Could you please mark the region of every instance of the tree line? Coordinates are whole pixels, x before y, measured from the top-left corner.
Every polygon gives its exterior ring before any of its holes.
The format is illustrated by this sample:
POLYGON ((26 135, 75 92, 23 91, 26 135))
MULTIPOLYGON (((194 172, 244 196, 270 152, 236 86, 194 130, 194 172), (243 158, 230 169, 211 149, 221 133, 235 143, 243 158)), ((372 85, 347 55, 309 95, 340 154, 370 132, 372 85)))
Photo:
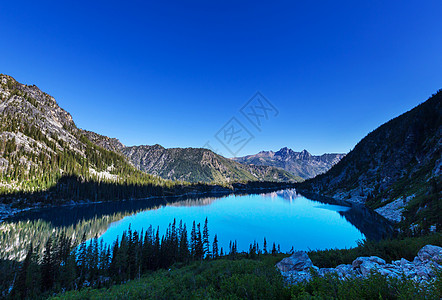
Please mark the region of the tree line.
MULTIPOLYGON (((187 264, 193 261, 209 260, 224 257, 234 259, 238 258, 237 241, 230 242, 229 249, 225 249, 219 247, 217 234, 210 243, 209 239, 209 232, 207 217, 203 225, 194 221, 190 230, 190 239, 186 225, 181 221, 177 224, 176 220, 169 224, 164 235, 160 236, 160 228, 155 229, 151 226, 144 232, 133 231, 131 227, 115 240, 112 245, 106 245, 96 237, 87 242, 85 233, 77 246, 74 240, 63 232, 50 237, 43 247, 43 251, 38 251, 38 246, 30 245, 25 259, 22 263, 15 277, 12 290, 9 296, 14 299, 35 298, 50 293, 79 289, 92 286, 98 288, 126 282, 140 277, 147 272, 162 269, 166 269, 175 264, 187 264)), ((262 252, 256 242, 250 245, 249 251, 246 256, 253 259, 263 253, 278 254, 279 250, 274 243, 272 250, 268 252, 265 238, 262 252)))

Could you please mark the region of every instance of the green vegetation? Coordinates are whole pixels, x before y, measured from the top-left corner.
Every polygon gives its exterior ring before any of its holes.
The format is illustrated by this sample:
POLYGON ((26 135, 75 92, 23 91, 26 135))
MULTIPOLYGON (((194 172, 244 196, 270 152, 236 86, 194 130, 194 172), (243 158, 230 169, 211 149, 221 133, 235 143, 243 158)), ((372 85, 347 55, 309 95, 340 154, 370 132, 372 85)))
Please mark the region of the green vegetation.
POLYGON ((323 277, 314 276, 312 280, 306 283, 301 283, 291 286, 290 291, 291 299, 365 299, 369 300, 374 299, 439 299, 442 295, 442 272, 438 272, 436 280, 433 284, 425 285, 420 285, 409 278, 397 278, 385 277, 378 273, 373 273, 366 278, 354 278, 345 280, 341 280, 335 275, 327 275, 323 277))
POLYGON ((335 267, 341 264, 351 264, 357 257, 366 256, 377 256, 382 258, 389 262, 403 258, 409 260, 413 260, 419 249, 428 244, 442 246, 442 234, 438 233, 433 233, 435 234, 417 237, 409 237, 383 240, 379 241, 366 241, 358 242, 358 246, 350 249, 335 249, 311 251, 308 254, 314 265, 322 268, 335 267))
POLYGON ((123 285, 114 286, 108 289, 85 289, 80 291, 65 293, 53 299, 180 299, 289 299, 289 293, 284 287, 283 279, 274 267, 267 265, 260 261, 247 259, 231 260, 225 259, 211 261, 195 262, 186 267, 167 270, 158 271, 123 285))
POLYGON ((309 283, 301 283, 290 286, 285 286, 281 277, 272 265, 268 265, 259 260, 240 259, 236 260, 221 259, 218 260, 192 264, 182 268, 173 269, 169 271, 161 270, 125 284, 114 286, 110 288, 94 289, 88 288, 55 296, 51 299, 318 299, 427 299, 439 299, 442 294, 442 274, 438 274, 437 280, 431 287, 419 286, 410 279, 404 278, 398 279, 388 278, 376 273, 365 279, 357 278, 343 281, 332 275, 324 277, 314 277, 309 283))

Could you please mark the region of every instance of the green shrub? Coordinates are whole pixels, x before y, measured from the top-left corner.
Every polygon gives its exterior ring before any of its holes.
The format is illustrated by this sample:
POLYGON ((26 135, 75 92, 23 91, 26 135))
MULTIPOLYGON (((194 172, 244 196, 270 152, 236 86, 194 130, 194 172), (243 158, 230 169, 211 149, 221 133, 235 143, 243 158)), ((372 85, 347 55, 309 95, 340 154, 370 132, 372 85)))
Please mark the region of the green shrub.
POLYGON ((308 254, 314 265, 320 267, 335 267, 340 264, 351 264, 357 257, 364 256, 377 256, 382 258, 389 262, 403 258, 409 260, 413 260, 419 250, 424 246, 430 244, 440 246, 442 246, 442 233, 435 233, 430 235, 419 237, 412 237, 400 239, 389 239, 378 241, 367 241, 359 242, 357 247, 348 249, 335 249, 311 251, 308 254))

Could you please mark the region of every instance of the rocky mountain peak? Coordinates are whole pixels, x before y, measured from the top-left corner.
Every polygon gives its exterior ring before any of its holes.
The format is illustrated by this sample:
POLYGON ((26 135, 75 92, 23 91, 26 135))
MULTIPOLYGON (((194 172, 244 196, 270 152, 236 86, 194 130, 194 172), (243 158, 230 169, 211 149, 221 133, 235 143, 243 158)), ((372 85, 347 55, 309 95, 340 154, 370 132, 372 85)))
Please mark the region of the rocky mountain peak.
POLYGON ((319 156, 315 156, 311 154, 305 149, 300 152, 296 152, 287 147, 284 147, 275 152, 271 151, 262 151, 257 154, 234 158, 238 162, 251 165, 272 166, 282 168, 296 176, 299 176, 305 179, 311 178, 328 170, 342 158, 345 154, 326 154, 319 156))
POLYGON ((302 159, 307 159, 313 156, 305 149, 303 150, 299 153, 299 157, 302 159))

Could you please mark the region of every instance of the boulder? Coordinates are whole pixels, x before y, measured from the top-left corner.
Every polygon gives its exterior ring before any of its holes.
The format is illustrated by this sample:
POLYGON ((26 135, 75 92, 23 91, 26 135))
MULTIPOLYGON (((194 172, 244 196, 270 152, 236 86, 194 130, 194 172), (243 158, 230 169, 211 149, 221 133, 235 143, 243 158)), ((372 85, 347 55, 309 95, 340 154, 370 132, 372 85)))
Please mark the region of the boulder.
POLYGON ((347 278, 352 277, 357 275, 357 272, 353 269, 352 265, 346 264, 340 264, 342 265, 338 265, 335 269, 339 277, 343 278, 347 278))
POLYGON ((439 263, 442 263, 442 247, 435 246, 431 245, 427 245, 425 246, 419 250, 417 257, 419 258, 419 260, 423 262, 432 261, 439 263))
POLYGON ((378 269, 380 265, 385 265, 385 260, 382 259, 376 256, 372 256, 368 257, 359 257, 355 260, 353 261, 352 265, 354 270, 358 271, 364 276, 368 275, 371 272, 378 269))
POLYGON ((285 258, 278 263, 276 265, 278 269, 282 272, 301 271, 305 271, 310 269, 313 265, 312 261, 311 261, 306 252, 302 251, 297 251, 289 257, 285 258))
POLYGON ((355 269, 365 262, 374 263, 378 265, 383 265, 386 263, 385 260, 382 259, 376 256, 371 256, 369 257, 359 257, 353 261, 352 265, 355 269))

